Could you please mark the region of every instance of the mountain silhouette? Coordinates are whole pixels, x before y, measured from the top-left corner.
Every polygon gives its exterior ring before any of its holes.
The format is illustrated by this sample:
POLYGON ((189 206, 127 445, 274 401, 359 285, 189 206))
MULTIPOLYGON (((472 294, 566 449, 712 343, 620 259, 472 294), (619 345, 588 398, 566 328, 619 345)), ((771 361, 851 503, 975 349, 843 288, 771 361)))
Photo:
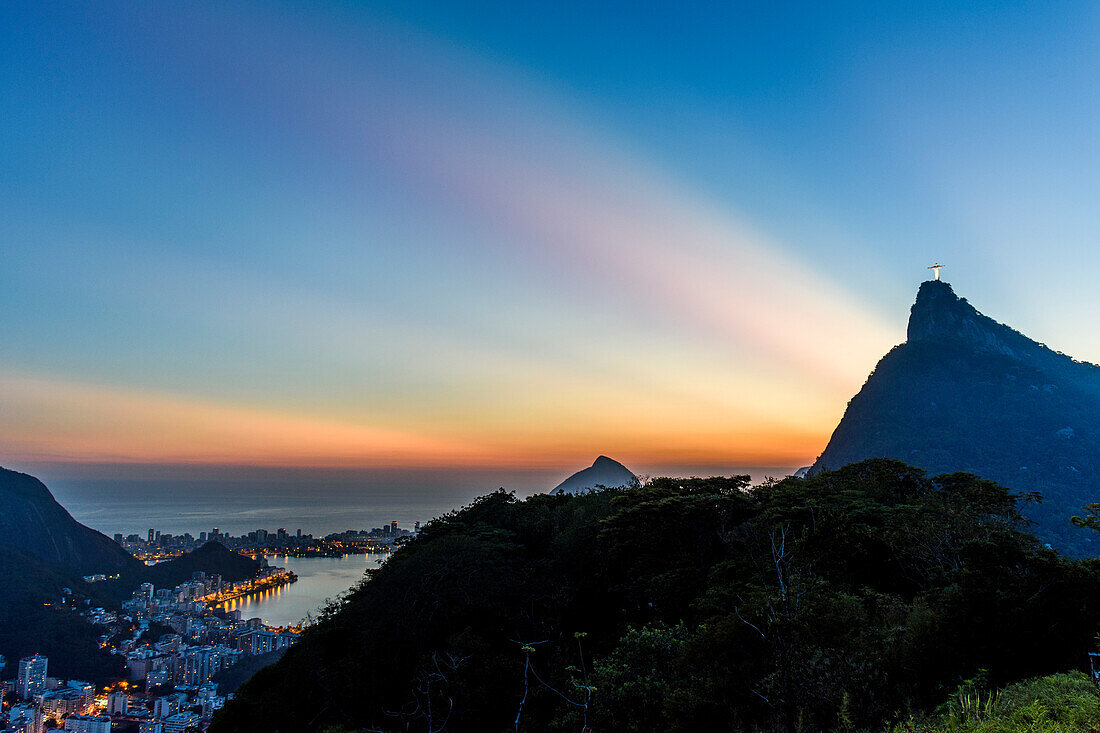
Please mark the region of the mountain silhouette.
POLYGON ((76 521, 56 500, 44 484, 33 476, 6 469, 0 468, 0 543, 36 556, 50 565, 81 575, 98 573, 111 574, 139 569, 145 566, 110 538, 76 521))
POLYGON ((64 675, 102 681, 115 678, 124 671, 119 658, 102 650, 94 639, 101 631, 68 608, 92 604, 114 609, 143 582, 153 582, 157 588, 170 588, 189 579, 196 570, 220 574, 225 580, 242 580, 254 576, 260 564, 217 543, 208 543, 188 554, 148 567, 107 536, 76 521, 54 498, 45 485, 33 476, 0 468, 0 574, 5 580, 0 596, 0 652, 13 659, 40 651, 50 658, 50 668, 64 675), (81 576, 101 573, 120 577, 105 582, 85 583, 81 576))
POLYGON ((872 457, 897 458, 935 474, 959 471, 973 472, 1022 493, 1038 492, 1042 503, 1023 506, 1024 515, 1036 522, 1035 532, 1040 539, 1071 555, 1100 555, 1100 547, 1086 531, 1073 527, 1069 519, 1085 504, 1100 500, 1096 478, 1100 473, 1100 368, 1055 351, 982 314, 941 280, 921 284, 908 324, 907 340, 884 356, 848 407, 825 449, 812 468, 812 473, 872 457))
POLYGON ((573 494, 593 490, 599 487, 613 488, 633 485, 637 483, 637 477, 619 462, 601 455, 595 461, 591 466, 575 473, 558 485, 551 493, 555 494, 568 493, 573 494))

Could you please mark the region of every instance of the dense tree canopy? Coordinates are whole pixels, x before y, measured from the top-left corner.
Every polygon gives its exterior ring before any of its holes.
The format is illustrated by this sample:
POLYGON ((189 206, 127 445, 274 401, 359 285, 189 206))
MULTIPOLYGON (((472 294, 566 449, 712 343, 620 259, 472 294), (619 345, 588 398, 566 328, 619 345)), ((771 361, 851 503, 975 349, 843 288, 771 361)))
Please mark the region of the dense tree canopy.
POLYGON ((123 675, 126 669, 120 658, 109 654, 96 644, 96 637, 107 629, 91 626, 79 613, 90 606, 110 605, 111 599, 102 590, 103 584, 87 584, 78 575, 45 563, 38 557, 9 546, 0 545, 0 575, 4 584, 0 594, 0 651, 8 660, 5 677, 14 676, 19 658, 39 653, 49 657, 49 672, 54 676, 77 678, 95 682, 107 681, 123 675))
POLYGON ((212 731, 291 731, 321 728, 393 731, 579 731, 816 730, 874 728, 931 710, 981 668, 993 685, 1082 666, 1100 617, 1100 563, 1070 560, 1042 547, 1026 531, 1014 497, 994 483, 964 473, 933 477, 897 461, 871 460, 805 479, 786 479, 748 491, 748 477, 650 480, 637 488, 568 496, 537 495, 522 502, 502 490, 427 525, 421 535, 327 613, 280 662, 259 672, 216 719, 212 731))

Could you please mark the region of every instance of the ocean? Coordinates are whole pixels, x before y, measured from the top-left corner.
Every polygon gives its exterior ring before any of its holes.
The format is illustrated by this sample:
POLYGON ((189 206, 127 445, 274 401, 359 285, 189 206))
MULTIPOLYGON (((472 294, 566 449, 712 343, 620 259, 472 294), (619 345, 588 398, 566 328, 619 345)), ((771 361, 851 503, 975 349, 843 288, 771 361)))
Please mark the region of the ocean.
MULTIPOLYGON (((368 529, 395 521, 405 529, 461 507, 501 486, 514 490, 520 499, 551 488, 567 477, 559 471, 498 472, 377 472, 292 469, 259 471, 205 467, 190 469, 188 475, 135 475, 129 470, 112 473, 104 468, 97 476, 77 476, 40 469, 37 474, 75 519, 110 536, 116 533, 144 535, 150 528, 174 534, 209 532, 215 527, 236 536, 260 528, 273 531, 279 528, 321 536, 350 529, 368 529)), ((790 467, 729 467, 692 472, 701 475, 747 473, 757 482, 768 476, 784 476, 797 469, 790 467)))

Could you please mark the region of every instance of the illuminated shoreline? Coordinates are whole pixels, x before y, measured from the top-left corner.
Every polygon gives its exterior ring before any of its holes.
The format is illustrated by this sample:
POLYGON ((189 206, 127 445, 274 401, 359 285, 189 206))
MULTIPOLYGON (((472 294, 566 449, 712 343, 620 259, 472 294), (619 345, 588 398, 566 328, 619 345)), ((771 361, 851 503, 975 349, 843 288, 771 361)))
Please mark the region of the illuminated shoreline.
POLYGON ((257 580, 252 580, 245 584, 239 584, 227 593, 222 592, 200 599, 208 604, 212 608, 220 608, 226 603, 244 597, 263 593, 296 582, 298 578, 296 574, 290 571, 286 571, 257 580))

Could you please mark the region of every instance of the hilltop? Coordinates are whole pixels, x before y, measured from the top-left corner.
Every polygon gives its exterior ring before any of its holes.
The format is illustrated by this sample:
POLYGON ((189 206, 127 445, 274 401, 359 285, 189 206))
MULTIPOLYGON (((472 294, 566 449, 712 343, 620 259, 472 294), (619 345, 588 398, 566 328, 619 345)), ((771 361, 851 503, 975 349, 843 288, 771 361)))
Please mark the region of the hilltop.
POLYGON ((632 486, 638 483, 637 477, 622 464, 606 456, 600 455, 591 466, 575 473, 566 479, 550 492, 555 494, 570 493, 577 493, 594 490, 600 487, 612 488, 632 486))
POLYGON ((1100 543, 1070 525, 1070 517, 1081 513, 1081 506, 1099 499, 1094 479, 1100 472, 1100 367, 1079 361, 1051 349, 977 311, 946 282, 929 280, 921 285, 909 319, 906 342, 894 348, 880 361, 852 401, 812 471, 838 468, 851 462, 874 457, 897 458, 935 473, 967 470, 1022 493, 1037 492, 1042 503, 1024 506, 1023 514, 1036 522, 1037 537, 1068 553, 1094 555, 1100 552, 1100 543))
POLYGON ((51 493, 41 481, 30 475, 0 468, 0 543, 36 556, 45 563, 78 575, 101 573, 110 575, 125 571, 136 571, 144 565, 110 538, 78 522, 56 501, 51 493))

